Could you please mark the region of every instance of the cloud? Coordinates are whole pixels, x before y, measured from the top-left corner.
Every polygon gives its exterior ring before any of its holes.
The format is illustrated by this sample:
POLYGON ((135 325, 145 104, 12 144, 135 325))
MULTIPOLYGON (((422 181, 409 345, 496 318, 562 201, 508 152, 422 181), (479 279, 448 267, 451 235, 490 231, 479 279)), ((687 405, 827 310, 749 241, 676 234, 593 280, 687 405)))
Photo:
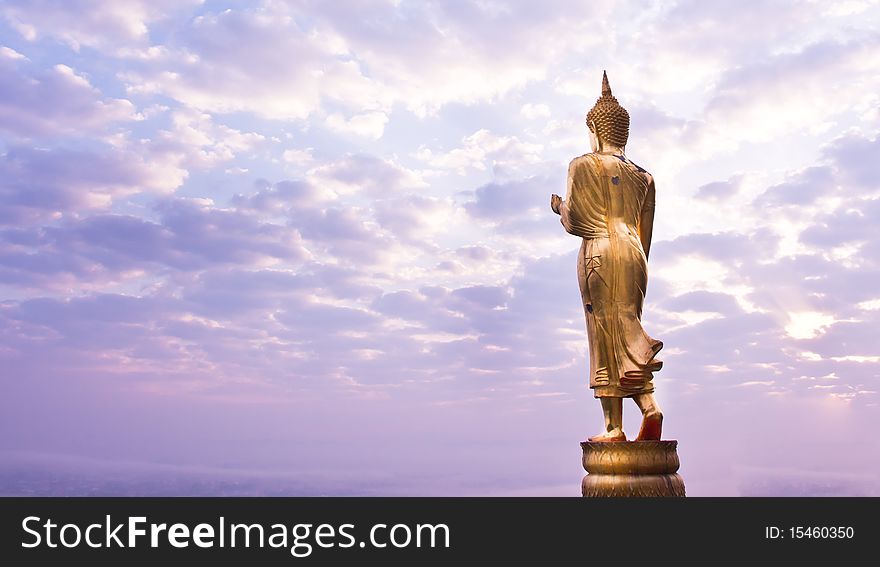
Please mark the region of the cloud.
MULTIPOLYGON (((594 40, 583 32, 587 24, 583 14, 573 13, 570 5, 563 2, 547 2, 539 9, 523 5, 497 11, 484 4, 459 4, 451 7, 443 3, 430 3, 418 6, 398 6, 381 2, 365 4, 329 6, 312 4, 309 14, 316 19, 315 30, 338 44, 340 49, 362 60, 379 85, 392 97, 419 115, 433 112, 449 102, 471 103, 492 99, 544 76, 547 63, 567 49, 586 49, 594 40), (381 26, 370 22, 384 22, 381 26)), ((599 5, 590 9, 591 22, 601 21, 609 10, 609 6, 599 5)))
POLYGON ((302 209, 317 208, 332 199, 332 194, 305 180, 287 180, 272 184, 264 180, 260 180, 255 183, 253 192, 245 194, 240 192, 232 197, 232 204, 238 208, 266 214, 286 214, 291 209, 302 209))
POLYGON ((524 215, 537 208, 543 208, 544 201, 549 202, 549 193, 540 189, 551 185, 546 179, 538 178, 530 178, 524 180, 505 182, 494 182, 481 186, 474 191, 474 200, 465 205, 465 209, 472 215, 479 218, 484 218, 500 221, 524 215))
POLYGON ((38 70, 22 55, 7 48, 0 55, 0 90, 3 94, 0 104, 0 131, 22 138, 39 137, 86 132, 104 133, 112 124, 129 122, 138 118, 134 105, 129 100, 104 98, 99 90, 92 85, 86 77, 67 65, 57 64, 46 70, 38 70))
MULTIPOLYGON (((389 108, 388 99, 372 80, 363 75, 355 61, 343 59, 338 45, 320 33, 307 29, 280 4, 268 2, 252 10, 227 10, 217 14, 207 13, 194 18, 180 37, 185 39, 182 44, 169 46, 166 51, 126 72, 123 77, 132 93, 161 94, 172 97, 191 107, 204 111, 225 113, 247 111, 275 119, 302 119, 319 110, 324 98, 345 102, 349 108, 375 111, 389 108)), ((365 119, 360 118, 348 127, 365 128, 365 119)), ((375 132, 375 126, 370 125, 370 133, 375 132)))
POLYGON ((769 188, 757 199, 757 204, 764 206, 782 206, 787 205, 802 206, 811 204, 821 197, 826 196, 834 192, 837 186, 832 170, 826 166, 815 166, 799 172, 791 178, 782 183, 769 188))
POLYGON ((726 181, 720 181, 708 183, 701 186, 697 189, 696 196, 698 199, 713 200, 722 200, 732 197, 737 191, 741 182, 742 176, 737 176, 726 181))
POLYGON ((5 2, 0 14, 12 28, 28 41, 34 41, 44 36, 56 38, 78 51, 83 46, 94 48, 122 48, 132 44, 141 45, 149 42, 149 26, 169 16, 171 11, 180 9, 181 5, 190 6, 201 4, 204 0, 188 0, 184 2, 165 0, 122 0, 109 4, 96 0, 74 0, 59 3, 51 0, 5 2))
POLYGON ((347 119, 338 113, 331 114, 327 118, 326 123, 328 127, 339 132, 348 133, 376 140, 380 139, 384 132, 385 125, 388 121, 388 116, 383 112, 370 112, 368 113, 358 114, 347 119))
POLYGON ((108 208, 114 198, 145 192, 166 195, 180 185, 186 173, 164 168, 161 162, 145 160, 143 156, 133 152, 111 148, 103 152, 63 149, 38 149, 21 146, 13 146, 0 155, 0 194, 6 206, 0 220, 9 224, 33 222, 57 217, 80 210, 99 210, 108 208))
POLYGON ((288 226, 266 222, 244 211, 219 209, 186 199, 171 199, 157 204, 159 222, 152 222, 132 215, 94 214, 81 219, 68 219, 56 225, 35 230, 11 230, 4 233, 4 245, 0 254, 0 278, 9 285, 28 287, 64 288, 73 285, 99 288, 102 283, 141 278, 146 273, 185 273, 226 265, 265 266, 281 263, 294 266, 310 257, 297 230, 288 226))
POLYGON ((739 314, 742 311, 740 307, 732 296, 726 293, 712 292, 702 290, 690 292, 670 298, 664 302, 663 307, 674 312, 679 311, 693 310, 699 312, 712 312, 719 313, 726 316, 739 314))
POLYGON ((837 172, 844 186, 844 192, 850 194, 861 189, 876 195, 877 178, 880 173, 880 166, 873 157, 880 148, 880 139, 875 136, 871 138, 857 132, 850 132, 836 139, 825 149, 825 155, 839 165, 837 172))
POLYGON ((291 148, 283 151, 282 158, 285 162, 297 165, 304 166, 311 164, 314 159, 311 148, 302 150, 300 149, 291 148))
POLYGON ((383 159, 370 154, 360 153, 347 155, 335 161, 321 165, 309 170, 308 175, 313 183, 331 188, 339 194, 344 195, 356 194, 376 197, 395 195, 407 190, 417 189, 425 185, 418 172, 403 167, 391 160, 383 159))
POLYGON ((170 129, 158 131, 156 139, 141 141, 141 146, 154 155, 173 160, 179 168, 211 168, 221 163, 230 161, 238 155, 252 153, 268 144, 265 135, 254 132, 243 132, 222 124, 218 124, 210 115, 189 109, 172 111, 170 117, 171 125, 170 129))
POLYGON ((411 195, 406 197, 382 200, 375 203, 374 208, 374 216, 377 222, 384 228, 399 237, 413 242, 417 244, 438 236, 442 237, 445 232, 451 225, 459 220, 461 209, 448 200, 416 195, 411 195))
POLYGON ((501 169, 505 171, 526 169, 540 161, 541 145, 522 141, 513 136, 498 136, 485 129, 481 129, 462 139, 462 145, 449 151, 436 153, 428 147, 421 146, 414 156, 434 168, 452 171, 463 176, 469 169, 484 170, 501 169))
POLYGON ((551 116, 551 111, 548 105, 540 103, 539 104, 527 103, 520 108, 520 113, 528 119, 545 118, 551 116))
MULTIPOLYGON (((264 1, 256 8, 203 13, 193 19, 180 40, 139 68, 124 74, 131 92, 165 94, 193 107, 212 112, 246 111, 289 120, 303 119, 323 109, 326 103, 343 105, 353 113, 349 119, 331 112, 328 125, 371 136, 380 135, 382 118, 397 102, 420 116, 433 113, 450 102, 470 104, 493 99, 545 76, 547 64, 568 48, 582 50, 601 40, 585 33, 589 20, 573 12, 566 2, 552 2, 537 10, 524 6, 499 12, 465 4, 447 8, 443 3, 401 7, 383 2, 359 3, 331 6, 320 4, 301 6, 264 1)), ((593 6, 589 11, 591 29, 607 15, 608 6, 593 6)))
POLYGON ((880 52, 880 43, 874 38, 867 41, 840 42, 831 40, 810 45, 793 53, 779 54, 763 62, 727 72, 721 79, 705 110, 705 120, 708 125, 737 124, 737 130, 748 134, 751 141, 765 141, 783 133, 804 132, 820 132, 828 127, 828 123, 850 108, 873 104, 874 97, 864 90, 845 87, 853 81, 861 81, 873 84, 870 78, 880 52))

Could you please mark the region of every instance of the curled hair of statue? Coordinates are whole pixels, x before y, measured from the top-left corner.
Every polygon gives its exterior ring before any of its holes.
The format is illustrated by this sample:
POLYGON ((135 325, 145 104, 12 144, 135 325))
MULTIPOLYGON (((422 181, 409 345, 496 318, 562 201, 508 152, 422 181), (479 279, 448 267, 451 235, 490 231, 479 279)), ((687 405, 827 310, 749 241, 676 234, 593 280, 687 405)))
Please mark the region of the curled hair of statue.
POLYGON ((589 128, 605 143, 620 147, 625 146, 628 139, 630 119, 628 113, 619 103, 612 93, 606 72, 603 71, 602 93, 593 107, 586 115, 586 122, 589 128))

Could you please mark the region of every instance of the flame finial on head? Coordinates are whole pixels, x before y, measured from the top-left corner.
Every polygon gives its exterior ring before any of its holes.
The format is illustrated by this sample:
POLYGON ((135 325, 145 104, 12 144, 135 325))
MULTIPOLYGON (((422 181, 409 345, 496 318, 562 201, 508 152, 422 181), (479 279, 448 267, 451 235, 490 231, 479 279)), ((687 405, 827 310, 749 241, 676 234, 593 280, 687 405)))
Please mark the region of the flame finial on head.
POLYGON ((603 97, 608 96, 606 97, 611 97, 612 93, 608 79, 607 75, 607 71, 603 71, 602 87, 601 92, 603 97))
POLYGON ((608 79, 607 72, 603 71, 602 88, 602 94, 593 107, 587 114, 586 121, 589 128, 604 142, 620 147, 624 147, 628 139, 630 121, 628 112, 620 105, 612 93, 608 79))

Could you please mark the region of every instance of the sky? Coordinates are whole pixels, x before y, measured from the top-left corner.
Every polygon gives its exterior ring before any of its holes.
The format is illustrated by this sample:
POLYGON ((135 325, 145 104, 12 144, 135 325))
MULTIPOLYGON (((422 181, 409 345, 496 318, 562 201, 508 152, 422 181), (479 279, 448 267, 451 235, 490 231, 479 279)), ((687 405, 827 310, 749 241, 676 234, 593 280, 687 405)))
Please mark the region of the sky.
MULTIPOLYGON (((600 94, 602 70, 632 121, 627 156, 654 175, 657 207, 643 325, 665 344, 655 392, 665 415, 664 438, 677 439, 688 495, 880 495, 880 443, 877 439, 880 311, 880 5, 868 0, 592 2, 405 1, 3 0, 0 11, 0 494, 579 495, 581 439, 601 431, 601 410, 588 387, 586 334, 576 275, 577 238, 566 233, 549 207, 551 193, 564 194, 568 161, 590 151, 584 116, 600 94)), ((640 419, 634 403, 624 405, 625 431, 634 438, 640 419)))

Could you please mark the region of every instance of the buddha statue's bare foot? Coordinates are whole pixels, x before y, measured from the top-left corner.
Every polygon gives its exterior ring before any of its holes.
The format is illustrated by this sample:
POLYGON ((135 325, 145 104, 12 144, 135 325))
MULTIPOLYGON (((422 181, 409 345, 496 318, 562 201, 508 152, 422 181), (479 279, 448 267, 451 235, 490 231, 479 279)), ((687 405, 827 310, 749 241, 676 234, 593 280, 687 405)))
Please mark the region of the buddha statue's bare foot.
POLYGON ((625 435, 623 431, 618 429, 607 432, 588 438, 588 442, 623 442, 627 440, 625 435))
POLYGON ((663 416, 661 412, 657 411, 653 412, 645 413, 642 422, 639 433, 636 439, 638 441, 660 440, 661 436, 663 416))

